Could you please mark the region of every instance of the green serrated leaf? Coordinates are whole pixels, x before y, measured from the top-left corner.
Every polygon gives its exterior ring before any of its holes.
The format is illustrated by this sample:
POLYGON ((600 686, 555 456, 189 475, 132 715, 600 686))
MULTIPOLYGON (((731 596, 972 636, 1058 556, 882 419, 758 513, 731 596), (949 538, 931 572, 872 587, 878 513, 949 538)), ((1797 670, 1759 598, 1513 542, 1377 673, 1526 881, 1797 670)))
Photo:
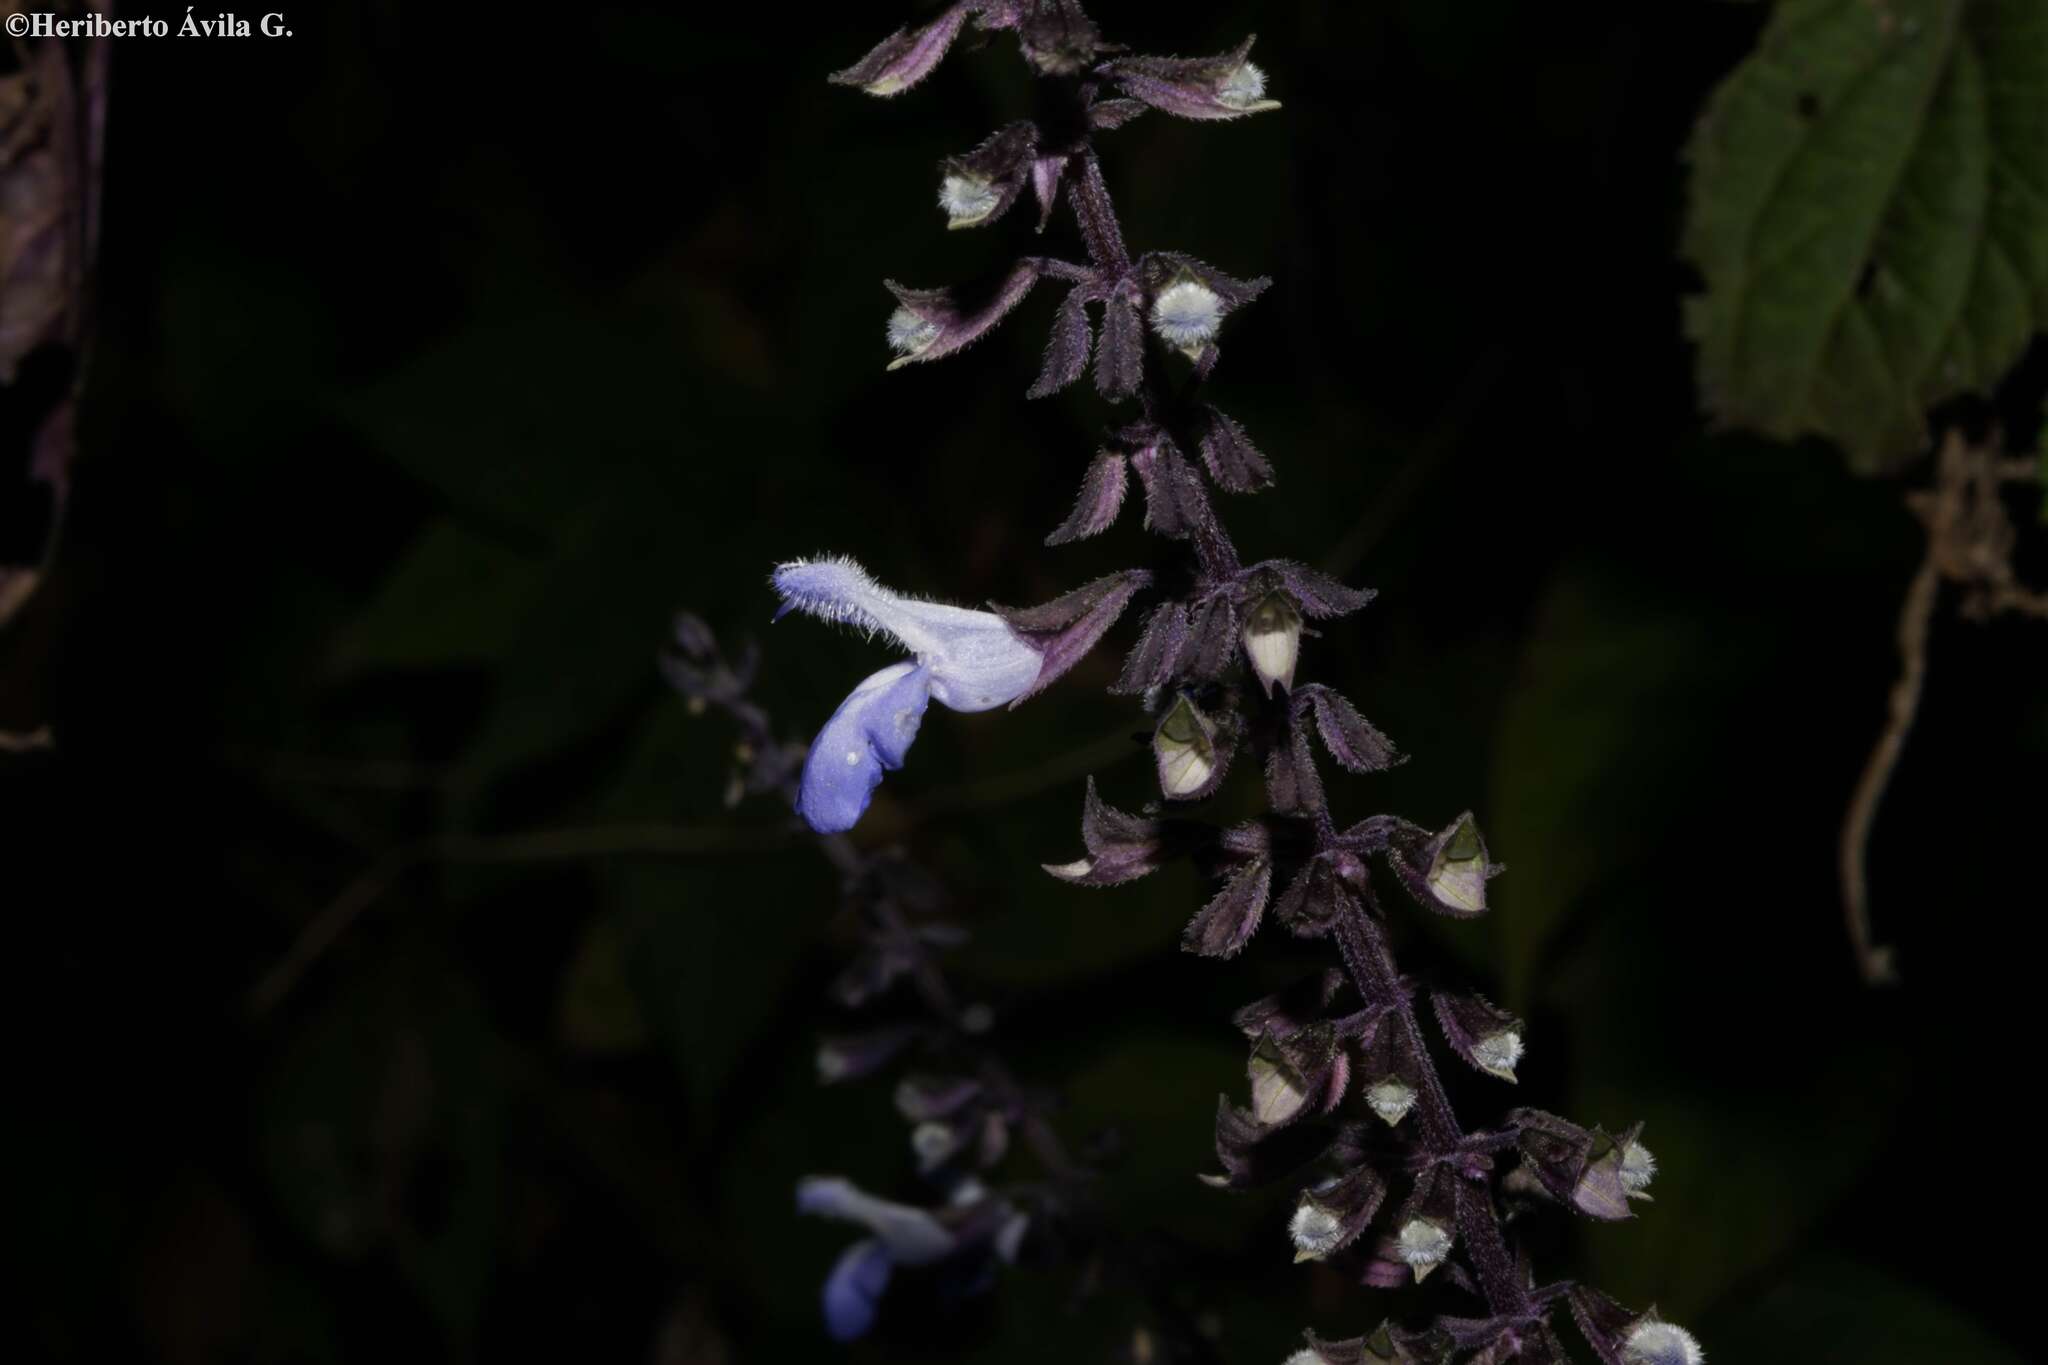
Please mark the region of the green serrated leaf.
POLYGON ((1705 400, 1718 419, 1783 439, 1816 433, 1838 442, 1861 473, 1892 469, 1924 450, 1926 409, 1953 396, 1992 389, 2048 317, 2048 7, 2035 0, 1782 0, 1752 54, 1715 92, 1690 145, 1692 185, 1683 252, 1702 273, 1706 292, 1688 302, 1686 327, 1698 346, 1698 377, 1705 400))

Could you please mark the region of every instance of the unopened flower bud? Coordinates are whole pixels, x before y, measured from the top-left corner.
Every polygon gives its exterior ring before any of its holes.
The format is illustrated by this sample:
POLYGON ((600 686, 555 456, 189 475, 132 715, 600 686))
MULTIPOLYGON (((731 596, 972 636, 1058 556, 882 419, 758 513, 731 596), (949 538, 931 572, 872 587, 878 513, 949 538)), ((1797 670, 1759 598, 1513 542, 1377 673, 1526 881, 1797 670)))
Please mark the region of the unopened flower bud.
POLYGON ((1588 1216, 1609 1220, 1628 1218, 1628 1190, 1623 1173, 1624 1149, 1605 1133, 1594 1129, 1583 1166, 1571 1191, 1571 1203, 1588 1216))
POLYGON ((1270 1126, 1286 1123, 1300 1113, 1310 1098, 1310 1081, 1296 1070, 1270 1041, 1262 1040, 1248 1062, 1248 1076, 1251 1087, 1251 1107, 1253 1115, 1260 1124, 1270 1126))
POLYGON ((889 318, 887 326, 887 338, 890 346, 904 361, 913 358, 929 348, 937 338, 940 330, 937 324, 919 316, 907 308, 898 308, 889 318))
POLYGON ((1695 1338, 1683 1328, 1646 1316, 1631 1329, 1623 1348, 1623 1358, 1630 1365, 1700 1365, 1704 1360, 1704 1352, 1695 1338))
POLYGON ((1385 1184, 1371 1169, 1360 1166, 1342 1176, 1332 1178, 1301 1192, 1288 1229, 1296 1250, 1296 1262, 1320 1259, 1348 1246, 1365 1230, 1378 1210, 1385 1193, 1385 1184))
POLYGON ((1436 850, 1426 875, 1428 888, 1441 902, 1465 912, 1476 914, 1486 909, 1485 887, 1489 872, 1487 854, 1474 821, 1469 813, 1461 817, 1436 850))
POLYGON ((1214 724, 1184 694, 1179 696, 1156 730, 1153 743, 1162 793, 1169 798, 1190 798, 1203 791, 1209 784, 1217 766, 1214 724))
POLYGON ((1265 89, 1265 75, 1259 67, 1247 61, 1241 64, 1224 79, 1216 90, 1217 102, 1231 109, 1246 112, 1258 112, 1278 105, 1263 100, 1265 89))
POLYGON ((1184 278, 1167 286, 1155 296, 1150 315, 1153 328, 1161 338, 1193 359, 1199 359, 1203 350, 1216 336, 1224 311, 1223 301, 1213 290, 1199 281, 1184 278))
POLYGON ((1246 60, 1253 41, 1248 38, 1233 49, 1213 56, 1193 59, 1127 57, 1107 64, 1103 72, 1127 95, 1178 116, 1199 119, 1229 119, 1280 107, 1276 101, 1265 99, 1264 73, 1246 60))
POLYGON ((1523 1043, 1519 1031, 1512 1029, 1483 1037, 1476 1042, 1472 1050, 1471 1059, 1480 1069, 1501 1079, 1512 1082, 1516 1079, 1514 1069, 1523 1052, 1523 1043))
POLYGON ((1254 671, 1268 697, 1276 681, 1284 690, 1291 690, 1299 655, 1303 623, 1301 614, 1287 594, 1275 592, 1266 596, 1247 616, 1243 631, 1243 644, 1254 671))
POLYGON ((939 205, 948 217, 948 227, 952 229, 971 227, 987 219, 1002 204, 1002 196, 993 183, 984 178, 964 173, 949 173, 942 178, 938 199, 939 205))
POLYGON ((891 1026, 859 1034, 833 1036, 821 1040, 815 1055, 818 1078, 823 1083, 830 1084, 859 1078, 871 1074, 894 1059, 916 1036, 915 1029, 898 1026, 891 1026))
POLYGON ((901 1079, 894 1090, 894 1103, 900 1114, 915 1123, 937 1120, 957 1113, 982 1093, 982 1084, 971 1078, 912 1074, 901 1079))
POLYGON ((1457 1053, 1478 1070, 1511 1083, 1515 1081, 1514 1069, 1523 1052, 1522 1025, 1517 1018, 1476 995, 1435 992, 1431 1002, 1449 1043, 1457 1053))
POLYGON ((1452 1245, 1452 1235, 1442 1226, 1430 1218, 1414 1218, 1404 1225, 1396 1236, 1394 1250, 1399 1259, 1411 1269, 1418 1284, 1447 1259, 1452 1245))
POLYGON ((1416 1091, 1397 1079, 1389 1078, 1373 1085, 1366 1092, 1366 1101, 1373 1112, 1390 1126, 1398 1124, 1412 1108, 1416 1100, 1416 1091))
POLYGON ((938 1121, 927 1121, 916 1124, 911 1133, 911 1146, 918 1160, 920 1169, 928 1172, 940 1166, 963 1146, 965 1140, 961 1132, 949 1124, 938 1121))
POLYGON ((1620 1179, 1628 1198, 1650 1199, 1647 1190, 1657 1172, 1657 1164, 1651 1152, 1639 1142, 1630 1139, 1624 1147, 1620 1167, 1620 1179))
POLYGON ((1304 1195, 1289 1223, 1289 1234, 1295 1246, 1297 1261, 1320 1259, 1336 1249, 1342 1240, 1344 1231, 1342 1221, 1334 1211, 1316 1202, 1312 1196, 1304 1195))

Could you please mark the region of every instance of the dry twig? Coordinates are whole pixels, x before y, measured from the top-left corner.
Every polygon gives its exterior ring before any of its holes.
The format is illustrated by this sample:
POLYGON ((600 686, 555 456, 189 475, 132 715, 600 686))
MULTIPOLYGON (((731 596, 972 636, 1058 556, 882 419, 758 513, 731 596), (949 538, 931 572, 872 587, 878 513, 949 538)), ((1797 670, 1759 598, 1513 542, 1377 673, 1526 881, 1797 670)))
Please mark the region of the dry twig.
POLYGON ((1892 949, 1875 942, 1870 916, 1867 853, 1876 815, 1915 719, 1923 691, 1932 622, 1944 580, 1963 589, 1961 614, 1981 622, 2009 612, 2048 619, 2048 594, 2031 590, 2019 581, 2011 561, 2018 535, 2000 494, 2005 486, 2036 478, 2032 460, 2003 458, 1993 446, 1975 446, 1952 430, 1940 450, 1933 486, 1907 495, 1907 506, 1928 527, 1927 551, 1906 593, 1897 629, 1902 669, 1890 692, 1887 720, 1853 793, 1843 827, 1839 852, 1845 919, 1858 970, 1869 985, 1890 984, 1898 979, 1892 949))
POLYGON ((23 732, 0 730, 0 753, 22 754, 54 749, 53 734, 47 725, 23 732))

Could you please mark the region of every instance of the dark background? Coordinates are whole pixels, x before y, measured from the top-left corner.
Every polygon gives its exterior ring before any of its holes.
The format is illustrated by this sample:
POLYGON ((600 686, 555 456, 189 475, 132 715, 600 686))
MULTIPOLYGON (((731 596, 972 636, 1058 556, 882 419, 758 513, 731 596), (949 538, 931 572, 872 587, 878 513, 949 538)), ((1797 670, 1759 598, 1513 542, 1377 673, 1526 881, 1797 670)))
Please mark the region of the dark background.
MULTIPOLYGON (((835 878, 768 801, 723 808, 730 730, 666 694, 653 663, 677 607, 767 647, 760 700, 806 735, 886 651, 798 620, 768 630, 772 562, 846 551, 894 586, 962 601, 1031 602, 1161 552, 1131 518, 1095 542, 1046 551, 1106 412, 1087 387, 1025 403, 1054 298, 1040 295, 964 357, 885 377, 883 276, 936 285, 1035 249, 1025 210, 980 233, 943 232, 932 167, 1027 107, 1010 40, 957 55, 909 98, 877 102, 823 82, 905 17, 897 6, 581 7, 474 21, 387 3, 290 10, 293 40, 116 45, 99 318, 74 506, 55 576, 0 641, 0 724, 54 726, 54 754, 0 757, 10 1030, 8 1210, 17 1340, 33 1359, 189 1362, 527 1358, 700 1362, 831 1358, 814 1300, 847 1230, 794 1216, 792 1182, 817 1170, 906 1194, 911 1164, 884 1085, 821 1089, 811 1067, 835 963, 835 878), (250 995, 323 912, 346 926, 267 1009, 250 995)), ((1894 673, 1893 618, 1921 544, 1895 484, 1851 480, 1833 453, 1706 431, 1679 331, 1680 146, 1705 92, 1748 48, 1761 6, 1377 0, 1364 4, 1122 4, 1096 17, 1141 50, 1213 52, 1252 26, 1282 112, 1221 126, 1149 116, 1104 143, 1132 244, 1182 250, 1276 286, 1229 326, 1215 392, 1278 464, 1277 488, 1224 510, 1247 555, 1309 558, 1382 590, 1374 607, 1306 644, 1302 675, 1339 683, 1414 759, 1391 775, 1332 784, 1340 817, 1392 809, 1432 826, 1471 806, 1508 869, 1481 924, 1402 924, 1404 964, 1475 979, 1532 1020, 1519 1101, 1616 1127, 1640 1116, 1664 1171, 1636 1222, 1574 1231, 1545 1261, 1692 1326, 1719 1361, 2018 1360, 2035 1313, 2027 1293, 2036 962, 2048 630, 1941 618, 1925 707, 1872 844, 1878 915, 1906 984, 1874 995, 1854 983, 1833 880, 1836 829, 1894 673)), ((1235 1197, 1202 1189, 1215 1093, 1243 1085, 1228 1012, 1311 960, 1276 933, 1228 965, 1175 951, 1204 887, 1180 870, 1110 893, 1057 886, 1036 865, 1075 857, 1083 774, 1128 808, 1148 785, 1135 708, 1106 694, 1129 624, 1067 681, 1013 714, 933 715, 862 829, 943 870, 977 939, 963 959, 1018 1070, 1064 1092, 1073 1134, 1116 1124, 1129 1155, 1107 1188, 1116 1216, 1188 1248, 1183 1298, 1213 1313, 1229 1360, 1279 1361, 1304 1325, 1341 1336, 1376 1324, 1388 1297, 1286 1262, 1287 1192, 1235 1197)), ((943 1331, 893 1320, 850 1359, 1127 1359, 1137 1315, 1116 1295, 1071 1306, 1065 1271, 1019 1271, 943 1331)), ((1247 773, 1220 798, 1226 814, 1258 799, 1247 773)))

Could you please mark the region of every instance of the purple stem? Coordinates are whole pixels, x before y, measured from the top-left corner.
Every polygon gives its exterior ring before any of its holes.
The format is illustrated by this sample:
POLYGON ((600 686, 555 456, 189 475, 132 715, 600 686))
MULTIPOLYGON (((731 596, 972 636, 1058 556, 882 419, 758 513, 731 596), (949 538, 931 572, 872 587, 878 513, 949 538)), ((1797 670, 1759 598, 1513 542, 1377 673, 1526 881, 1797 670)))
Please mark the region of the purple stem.
MULTIPOLYGON (((1068 196, 1086 249, 1108 293, 1122 286, 1133 265, 1098 158, 1091 146, 1081 153, 1082 172, 1070 186, 1068 196)), ((1191 540, 1204 575, 1212 579, 1230 578, 1242 564, 1205 491, 1196 489, 1202 506, 1192 529, 1191 540)), ((1152 367, 1147 365, 1139 398, 1145 417, 1157 421, 1174 407, 1156 385, 1152 367)), ((1191 384, 1198 385, 1206 375, 1198 374, 1191 384)))
MULTIPOLYGON (((1389 1002, 1395 1024, 1420 1073, 1419 1114, 1425 1148, 1431 1156, 1448 1160, 1456 1153, 1464 1136, 1409 1001, 1400 988, 1400 976, 1379 926, 1365 905, 1353 900, 1340 914, 1335 931, 1340 954, 1366 1003, 1389 1002)), ((1522 1316, 1530 1311, 1529 1292, 1499 1224, 1488 1184, 1459 1176, 1457 1215, 1461 1235, 1491 1313, 1522 1316)), ((1082 172, 1068 193, 1086 249, 1112 289, 1131 271, 1131 260, 1097 156, 1091 145, 1081 153, 1082 172)), ((1215 579, 1236 573, 1241 561, 1204 491, 1191 540, 1204 577, 1215 579)), ((1157 421, 1171 406, 1157 389, 1152 366, 1147 365, 1140 399, 1147 417, 1157 421)), ((1327 849, 1336 837, 1328 810, 1317 808, 1317 845, 1327 849)), ((1206 367, 1190 383, 1197 385, 1206 378, 1206 367)))
MULTIPOLYGON (((1365 903, 1348 901, 1334 926, 1339 949, 1357 989, 1368 1004, 1385 1001, 1419 1072, 1418 1110, 1426 1149, 1432 1157, 1449 1158, 1459 1149, 1464 1136, 1415 1016, 1412 1002, 1399 986, 1399 975, 1382 931, 1365 903)), ((1490 1310, 1495 1315, 1521 1315, 1529 1310, 1528 1291, 1498 1222, 1488 1185, 1462 1177, 1457 1196, 1458 1221, 1466 1248, 1475 1267, 1490 1310)))

